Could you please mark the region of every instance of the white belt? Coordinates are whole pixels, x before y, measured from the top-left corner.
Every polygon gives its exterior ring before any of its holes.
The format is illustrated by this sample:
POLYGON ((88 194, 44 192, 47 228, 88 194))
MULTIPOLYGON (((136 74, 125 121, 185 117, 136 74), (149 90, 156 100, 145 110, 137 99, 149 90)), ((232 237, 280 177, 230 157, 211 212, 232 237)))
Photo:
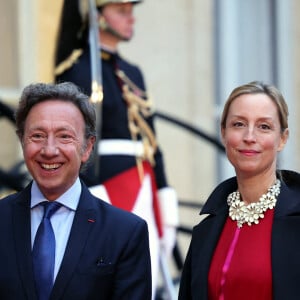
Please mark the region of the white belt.
POLYGON ((98 142, 98 155, 125 155, 143 157, 144 153, 144 147, 141 141, 136 141, 120 139, 105 139, 98 142))

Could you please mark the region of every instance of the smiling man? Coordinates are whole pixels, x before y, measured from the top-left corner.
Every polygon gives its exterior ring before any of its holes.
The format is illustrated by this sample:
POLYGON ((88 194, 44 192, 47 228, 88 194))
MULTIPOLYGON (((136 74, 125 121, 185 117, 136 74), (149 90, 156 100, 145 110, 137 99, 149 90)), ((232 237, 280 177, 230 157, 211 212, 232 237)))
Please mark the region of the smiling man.
POLYGON ((51 84, 38 83, 30 85, 24 89, 16 113, 17 133, 21 142, 25 163, 34 180, 22 191, 0 200, 0 232, 4 242, 0 248, 0 300, 10 300, 37 299, 41 300, 52 299, 151 299, 151 271, 147 225, 141 218, 112 206, 93 196, 79 178, 79 173, 88 161, 96 140, 96 126, 95 111, 87 96, 81 93, 73 83, 51 84))

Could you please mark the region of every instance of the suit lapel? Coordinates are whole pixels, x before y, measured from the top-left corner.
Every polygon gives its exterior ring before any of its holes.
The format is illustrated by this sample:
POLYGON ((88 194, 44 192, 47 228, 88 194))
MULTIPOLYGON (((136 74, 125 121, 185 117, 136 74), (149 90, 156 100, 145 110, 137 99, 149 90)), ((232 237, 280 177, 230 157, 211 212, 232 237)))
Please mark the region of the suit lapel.
POLYGON ((193 295, 198 299, 208 299, 208 275, 212 257, 217 243, 223 227, 227 217, 227 214, 224 208, 223 214, 221 211, 216 215, 211 215, 209 216, 201 222, 199 228, 197 225, 195 228, 194 239, 193 254, 192 260, 194 269, 193 272, 193 278, 197 278, 197 282, 192 278, 192 285, 193 295))
POLYGON ((93 199, 87 188, 83 186, 82 192, 78 206, 75 215, 70 234, 63 259, 58 273, 55 281, 52 293, 50 299, 59 299, 63 294, 65 288, 72 276, 74 272, 84 247, 90 231, 95 225, 93 224, 97 221, 96 218, 96 212, 93 199))
POLYGON ((31 234, 30 211, 30 189, 31 185, 29 185, 18 197, 13 209, 13 229, 15 240, 17 261, 18 263, 20 275, 28 299, 36 299, 33 271, 32 267, 31 244, 31 234))

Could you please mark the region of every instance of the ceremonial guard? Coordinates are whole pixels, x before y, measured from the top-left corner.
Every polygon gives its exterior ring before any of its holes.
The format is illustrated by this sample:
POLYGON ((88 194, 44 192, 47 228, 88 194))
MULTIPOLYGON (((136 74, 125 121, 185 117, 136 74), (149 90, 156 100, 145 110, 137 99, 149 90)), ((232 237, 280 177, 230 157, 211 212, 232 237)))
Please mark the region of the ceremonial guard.
MULTIPOLYGON (((145 219, 148 223, 153 280, 153 290, 155 290, 159 265, 159 256, 170 254, 174 246, 178 221, 178 205, 175 190, 168 185, 164 168, 163 156, 158 146, 154 128, 152 103, 147 94, 143 76, 140 69, 123 58, 118 51, 117 47, 119 42, 131 40, 134 22, 133 7, 142 0, 96 0, 99 26, 100 44, 98 57, 101 61, 104 98, 101 109, 101 125, 97 149, 98 159, 94 161, 99 165, 91 164, 82 177, 94 194, 116 206, 135 213, 145 219), (95 177, 95 167, 99 167, 99 174, 95 177)), ((84 1, 78 2, 78 9, 70 6, 73 1, 65 1, 61 22, 56 54, 56 68, 55 73, 57 82, 70 81, 76 84, 87 94, 91 95, 91 51, 87 35, 88 20, 84 1)))

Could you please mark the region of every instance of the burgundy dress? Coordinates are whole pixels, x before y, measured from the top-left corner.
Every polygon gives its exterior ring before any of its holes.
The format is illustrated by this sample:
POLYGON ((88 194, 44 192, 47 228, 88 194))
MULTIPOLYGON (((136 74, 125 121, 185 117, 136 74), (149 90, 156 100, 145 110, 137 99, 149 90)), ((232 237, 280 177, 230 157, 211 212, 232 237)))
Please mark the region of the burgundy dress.
POLYGON ((271 233, 274 213, 274 209, 265 211, 265 217, 260 220, 259 224, 252 224, 251 226, 244 224, 241 229, 237 227, 237 222, 232 220, 228 217, 213 256, 209 272, 209 300, 220 300, 224 299, 233 300, 272 300, 272 284, 271 249, 271 233))

